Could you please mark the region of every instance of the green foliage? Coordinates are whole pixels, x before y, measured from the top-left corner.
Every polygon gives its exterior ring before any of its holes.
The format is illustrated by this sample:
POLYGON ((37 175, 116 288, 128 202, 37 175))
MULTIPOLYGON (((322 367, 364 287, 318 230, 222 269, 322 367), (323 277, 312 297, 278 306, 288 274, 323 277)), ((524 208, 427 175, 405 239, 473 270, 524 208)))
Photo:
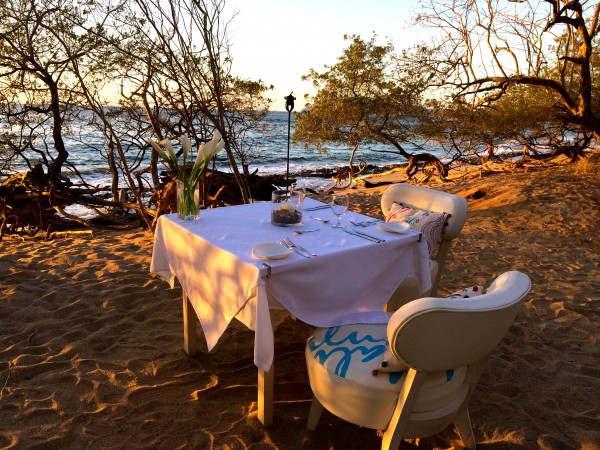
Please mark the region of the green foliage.
POLYGON ((346 37, 351 44, 344 50, 337 63, 322 73, 311 70, 303 79, 312 81, 317 90, 316 96, 309 98, 309 106, 298 114, 294 139, 322 150, 324 142, 332 142, 356 148, 360 144, 366 142, 405 142, 412 134, 414 121, 422 112, 422 100, 421 95, 426 85, 426 79, 416 66, 407 66, 402 58, 395 54, 393 44, 377 45, 375 36, 366 42, 357 35, 346 37))
POLYGON ((560 126, 560 122, 551 118, 555 115, 553 108, 555 98, 549 91, 541 91, 525 85, 511 87, 500 99, 491 103, 474 107, 460 98, 448 103, 432 100, 428 102, 428 115, 422 118, 419 133, 438 142, 443 147, 453 151, 455 158, 478 155, 484 150, 485 144, 494 145, 509 141, 528 141, 546 137, 555 128, 560 126))

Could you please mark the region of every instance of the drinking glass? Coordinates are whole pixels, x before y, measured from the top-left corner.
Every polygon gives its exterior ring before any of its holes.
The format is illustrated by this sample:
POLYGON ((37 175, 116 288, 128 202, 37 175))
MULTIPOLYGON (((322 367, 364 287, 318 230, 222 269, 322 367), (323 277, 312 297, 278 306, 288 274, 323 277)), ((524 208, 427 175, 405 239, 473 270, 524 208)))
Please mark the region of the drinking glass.
POLYGON ((342 216, 346 213, 349 204, 349 200, 348 195, 344 194, 334 194, 330 203, 333 214, 337 217, 337 221, 333 228, 337 228, 339 229, 344 227, 341 223, 342 216))

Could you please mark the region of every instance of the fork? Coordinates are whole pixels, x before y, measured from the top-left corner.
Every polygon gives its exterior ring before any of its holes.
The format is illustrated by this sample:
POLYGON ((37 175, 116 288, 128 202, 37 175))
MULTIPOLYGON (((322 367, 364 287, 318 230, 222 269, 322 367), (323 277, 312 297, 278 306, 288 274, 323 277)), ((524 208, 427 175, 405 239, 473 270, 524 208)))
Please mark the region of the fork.
POLYGON ((280 243, 291 250, 292 250, 299 255, 306 258, 310 258, 311 256, 308 254, 303 252, 294 245, 292 245, 285 241, 285 239, 283 240, 281 240, 280 243))
POLYGON ((294 244, 288 237, 284 237, 283 241, 287 247, 297 250, 296 249, 305 254, 303 256, 309 257, 312 256, 317 256, 317 254, 311 252, 298 245, 294 244))

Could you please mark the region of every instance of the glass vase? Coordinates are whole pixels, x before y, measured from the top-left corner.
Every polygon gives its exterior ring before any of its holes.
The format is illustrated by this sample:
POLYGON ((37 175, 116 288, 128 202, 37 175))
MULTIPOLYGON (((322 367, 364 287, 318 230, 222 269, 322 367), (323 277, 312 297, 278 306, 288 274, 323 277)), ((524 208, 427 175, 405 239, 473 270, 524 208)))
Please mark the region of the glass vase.
POLYGON ((200 200, 199 182, 197 182, 192 185, 189 181, 185 180, 176 179, 177 203, 177 210, 179 218, 183 220, 194 220, 199 218, 200 200))
POLYGON ((304 196, 302 191, 282 190, 277 190, 272 193, 271 224, 279 226, 294 226, 302 223, 302 214, 303 200, 304 196))

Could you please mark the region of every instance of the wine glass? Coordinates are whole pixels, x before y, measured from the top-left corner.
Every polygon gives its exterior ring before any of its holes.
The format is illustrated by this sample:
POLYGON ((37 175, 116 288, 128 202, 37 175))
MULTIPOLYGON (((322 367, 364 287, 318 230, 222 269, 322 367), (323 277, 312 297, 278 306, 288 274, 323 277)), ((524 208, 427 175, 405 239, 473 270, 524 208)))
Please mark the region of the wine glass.
POLYGON ((332 200, 330 204, 333 214, 337 217, 337 221, 333 228, 341 229, 345 227, 341 223, 341 219, 348 209, 349 201, 348 195, 344 194, 335 194, 332 196, 332 200))

